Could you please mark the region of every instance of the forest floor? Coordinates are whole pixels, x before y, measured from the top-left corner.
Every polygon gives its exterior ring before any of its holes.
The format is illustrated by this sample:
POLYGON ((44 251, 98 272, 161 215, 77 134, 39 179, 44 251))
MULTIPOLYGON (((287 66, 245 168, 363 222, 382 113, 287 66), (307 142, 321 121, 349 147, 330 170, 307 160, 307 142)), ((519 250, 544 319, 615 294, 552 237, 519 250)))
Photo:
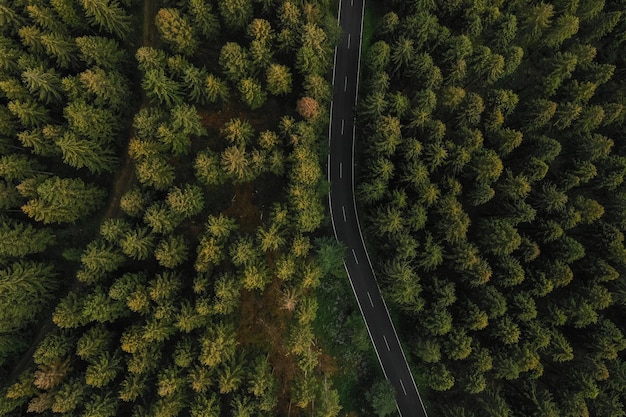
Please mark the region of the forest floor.
MULTIPOLYGON (((123 194, 129 190, 135 179, 134 165, 128 151, 128 143, 134 132, 134 128, 132 128, 127 141, 120 166, 115 175, 110 193, 109 201, 102 217, 101 222, 117 216, 120 211, 120 200, 123 194)), ((38 329, 31 342, 30 346, 21 356, 7 379, 11 383, 17 380, 22 373, 28 368, 32 366, 33 360, 33 356, 37 348, 46 335, 56 327, 52 320, 51 314, 42 319, 34 328, 38 329)), ((158 0, 144 0, 143 5, 143 12, 142 46, 153 46, 156 38, 155 16, 158 9, 158 0)), ((141 108, 148 105, 148 99, 142 92, 141 108)), ((75 279, 73 283, 66 291, 68 292, 77 287, 80 283, 75 279)))

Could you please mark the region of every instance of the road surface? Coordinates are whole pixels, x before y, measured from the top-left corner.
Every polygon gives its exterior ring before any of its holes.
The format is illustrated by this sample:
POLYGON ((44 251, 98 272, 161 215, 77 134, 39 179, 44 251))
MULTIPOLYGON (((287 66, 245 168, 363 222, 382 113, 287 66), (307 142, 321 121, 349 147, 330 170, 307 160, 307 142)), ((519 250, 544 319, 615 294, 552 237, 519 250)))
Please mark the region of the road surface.
POLYGON ((427 415, 386 306, 380 293, 363 238, 357 214, 354 193, 354 153, 355 131, 353 110, 356 104, 360 63, 361 36, 363 23, 364 0, 340 0, 338 17, 343 33, 340 43, 335 50, 333 73, 333 98, 330 111, 329 138, 330 153, 328 159, 328 177, 331 184, 329 202, 335 237, 347 247, 344 263, 356 298, 384 374, 394 387, 399 415, 403 417, 426 417, 427 415))

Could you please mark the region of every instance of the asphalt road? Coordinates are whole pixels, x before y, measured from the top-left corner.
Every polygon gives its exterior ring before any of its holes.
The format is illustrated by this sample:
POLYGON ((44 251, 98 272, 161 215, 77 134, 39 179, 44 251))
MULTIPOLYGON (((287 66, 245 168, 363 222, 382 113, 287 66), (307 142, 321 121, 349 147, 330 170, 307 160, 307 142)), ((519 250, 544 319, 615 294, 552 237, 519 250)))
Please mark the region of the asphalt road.
POLYGON ((403 417, 427 417, 426 411, 402 349, 384 300, 381 296, 361 232, 354 195, 354 149, 355 145, 354 108, 356 104, 360 63, 361 36, 363 22, 364 0, 340 0, 339 9, 339 22, 343 31, 342 39, 335 51, 333 74, 333 99, 330 112, 329 139, 330 153, 328 160, 328 177, 331 184, 329 202, 334 231, 337 239, 345 245, 347 252, 344 262, 353 290, 384 374, 394 387, 399 414, 403 417))

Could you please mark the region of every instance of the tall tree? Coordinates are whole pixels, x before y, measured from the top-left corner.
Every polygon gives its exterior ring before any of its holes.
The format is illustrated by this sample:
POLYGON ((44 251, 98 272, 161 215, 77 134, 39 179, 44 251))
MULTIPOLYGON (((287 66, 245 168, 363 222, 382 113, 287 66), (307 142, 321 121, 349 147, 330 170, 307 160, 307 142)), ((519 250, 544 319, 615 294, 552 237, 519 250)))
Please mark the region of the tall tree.
POLYGON ((193 27, 186 16, 180 14, 178 9, 170 8, 161 8, 156 15, 155 22, 157 28, 164 41, 171 45, 175 52, 190 56, 194 54, 198 45, 194 35, 193 27))
POLYGON ((79 0, 82 5, 89 20, 92 25, 96 25, 124 40, 132 31, 131 24, 131 18, 126 13, 116 0, 79 0))
POLYGON ((105 193, 96 186, 86 184, 80 179, 53 177, 45 180, 36 186, 35 197, 30 200, 21 208, 28 216, 44 223, 72 223, 96 210, 102 203, 105 193))

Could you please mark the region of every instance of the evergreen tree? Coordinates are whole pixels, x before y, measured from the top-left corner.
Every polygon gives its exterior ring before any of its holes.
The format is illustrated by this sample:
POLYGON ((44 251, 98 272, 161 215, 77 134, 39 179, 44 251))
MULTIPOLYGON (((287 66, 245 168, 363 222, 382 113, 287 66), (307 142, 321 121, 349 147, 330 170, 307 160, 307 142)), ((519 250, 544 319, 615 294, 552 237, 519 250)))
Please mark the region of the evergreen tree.
MULTIPOLYGON (((161 8, 156 15, 155 23, 158 30, 164 41, 170 44, 175 52, 191 56, 197 48, 197 42, 194 36, 193 28, 188 20, 186 16, 180 14, 178 10, 173 8, 161 8)), ((196 1, 194 10, 200 11, 204 8, 196 1)))
POLYGON ((92 25, 96 25, 110 33, 115 35, 123 40, 132 31, 130 18, 116 0, 81 0, 80 2, 84 9, 87 17, 92 25))
POLYGON ((76 179, 53 177, 45 180, 36 186, 35 197, 29 200, 22 208, 25 214, 37 221, 40 221, 46 224, 51 223, 72 223, 96 210, 102 202, 105 193, 96 186, 86 184, 80 179, 76 179))

